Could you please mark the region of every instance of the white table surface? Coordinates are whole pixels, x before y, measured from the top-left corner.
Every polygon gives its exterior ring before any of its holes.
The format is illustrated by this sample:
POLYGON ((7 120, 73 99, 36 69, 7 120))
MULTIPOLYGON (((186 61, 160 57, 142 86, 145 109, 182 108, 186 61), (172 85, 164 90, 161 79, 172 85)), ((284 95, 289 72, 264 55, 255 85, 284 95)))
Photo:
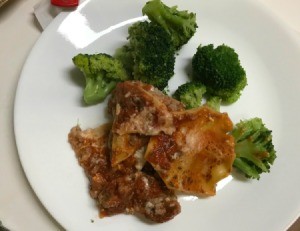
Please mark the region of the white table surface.
MULTIPOLYGON (((35 195, 28 182, 20 164, 14 138, 13 125, 13 110, 14 98, 20 72, 28 54, 42 32, 33 14, 33 6, 41 0, 9 0, 9 2, 0 8, 0 221, 8 228, 13 231, 30 231, 41 230, 45 231, 60 230, 64 229, 48 214, 35 195)), ((300 0, 252 0, 259 1, 268 7, 284 21, 289 29, 298 33, 300 42, 300 0)), ((291 231, 300 231, 300 219, 288 230, 291 231)))

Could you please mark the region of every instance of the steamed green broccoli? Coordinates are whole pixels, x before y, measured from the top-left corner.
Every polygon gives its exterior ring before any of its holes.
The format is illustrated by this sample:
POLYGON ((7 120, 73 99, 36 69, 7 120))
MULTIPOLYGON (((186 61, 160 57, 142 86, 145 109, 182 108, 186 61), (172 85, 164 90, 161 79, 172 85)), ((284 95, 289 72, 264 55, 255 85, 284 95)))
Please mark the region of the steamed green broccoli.
POLYGON ((190 13, 187 11, 179 11, 176 6, 170 7, 166 6, 161 0, 151 0, 146 3, 142 10, 143 14, 148 16, 149 20, 158 24, 164 28, 171 36, 174 44, 177 50, 182 46, 187 43, 192 36, 193 36, 196 31, 197 27, 196 18, 196 13, 190 13))
POLYGON ((259 179, 261 173, 270 171, 270 167, 273 163, 276 158, 276 151, 275 151, 272 139, 272 131, 268 129, 260 118, 255 118, 247 120, 241 121, 236 124, 231 134, 232 134, 235 139, 235 147, 236 157, 233 166, 244 173, 246 177, 250 178, 259 179))
POLYGON ((208 97, 208 99, 206 101, 205 105, 208 106, 217 111, 220 111, 221 99, 221 98, 214 96, 210 96, 212 97, 208 97))
POLYGON ((123 64, 118 60, 107 54, 101 53, 99 54, 94 54, 90 55, 86 54, 79 54, 75 56, 72 60, 76 67, 80 69, 83 73, 85 77, 86 84, 83 95, 84 101, 88 104, 94 104, 102 101, 115 87, 118 82, 127 80, 129 78, 126 71, 123 66, 123 64))
POLYGON ((115 53, 113 57, 121 61, 122 62, 124 67, 129 75, 132 75, 133 71, 134 62, 133 57, 132 51, 129 45, 127 44, 123 46, 117 49, 116 49, 115 53))
POLYGON ((129 63, 133 63, 132 71, 133 79, 142 81, 142 82, 150 84, 162 90, 168 86, 168 82, 174 74, 175 58, 175 49, 170 36, 162 27, 157 24, 146 21, 135 23, 129 27, 129 38, 128 36, 129 44, 123 49, 123 57, 132 57, 133 60, 126 62, 129 63))
POLYGON ((192 63, 193 77, 195 81, 199 81, 205 85, 207 89, 207 93, 208 97, 218 97, 221 99, 220 102, 227 104, 233 103, 239 99, 242 91, 247 84, 247 80, 245 71, 241 65, 237 53, 230 47, 223 44, 215 48, 211 43, 210 45, 202 46, 200 45, 197 50, 192 59, 192 63))
POLYGON ((181 102, 185 105, 187 109, 199 107, 201 105, 202 99, 203 96, 206 91, 206 89, 204 85, 199 82, 188 82, 179 86, 175 92, 173 96, 173 97, 181 102))

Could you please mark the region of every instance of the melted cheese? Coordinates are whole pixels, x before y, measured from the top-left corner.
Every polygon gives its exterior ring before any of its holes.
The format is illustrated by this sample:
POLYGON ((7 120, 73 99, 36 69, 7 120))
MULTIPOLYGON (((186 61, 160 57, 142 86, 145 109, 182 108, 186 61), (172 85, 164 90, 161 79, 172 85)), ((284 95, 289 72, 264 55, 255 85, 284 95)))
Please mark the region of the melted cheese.
POLYGON ((227 114, 216 112, 206 107, 202 107, 197 109, 174 113, 174 117, 176 126, 176 131, 171 135, 162 134, 151 137, 146 153, 145 157, 152 165, 159 174, 167 186, 170 188, 197 195, 214 195, 216 191, 216 183, 230 174, 233 161, 235 157, 234 150, 234 141, 232 136, 228 135, 233 126, 227 114))
MULTIPOLYGON (((116 166, 117 165, 129 157, 135 154, 140 150, 143 150, 143 147, 147 144, 148 140, 148 138, 137 134, 129 134, 119 135, 115 133, 112 133, 111 156, 111 162, 112 166, 116 166)), ((137 157, 138 164, 141 164, 140 160, 137 157)))

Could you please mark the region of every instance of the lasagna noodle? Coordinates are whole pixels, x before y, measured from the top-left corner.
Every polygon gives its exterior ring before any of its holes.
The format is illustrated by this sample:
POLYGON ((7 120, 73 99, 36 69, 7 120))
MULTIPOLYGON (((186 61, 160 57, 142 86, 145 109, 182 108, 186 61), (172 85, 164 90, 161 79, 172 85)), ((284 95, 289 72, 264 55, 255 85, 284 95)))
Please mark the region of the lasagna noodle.
POLYGON ((113 117, 113 121, 112 132, 122 135, 132 133, 136 133, 146 135, 156 135, 162 132, 167 134, 171 134, 174 132, 173 119, 171 112, 173 110, 179 110, 183 108, 183 105, 177 101, 165 96, 151 85, 145 84, 138 81, 128 81, 117 84, 112 97, 109 102, 109 110, 113 117))
POLYGON ((216 183, 230 174, 232 168, 232 164, 235 157, 234 148, 234 138, 227 133, 232 130, 233 125, 227 114, 214 111, 207 107, 200 107, 202 108, 189 110, 182 112, 174 113, 174 120, 176 131, 171 135, 164 134, 162 133, 156 136, 151 137, 145 156, 146 160, 151 163, 154 168, 159 174, 168 187, 179 191, 197 195, 215 195, 216 191, 216 183))
MULTIPOLYGON (((137 134, 126 134, 120 135, 116 133, 112 133, 111 136, 112 136, 111 147, 111 162, 112 166, 116 166, 117 165, 131 156, 136 154, 137 155, 142 155, 140 156, 142 157, 138 160, 143 159, 143 151, 145 148, 147 144, 149 139, 148 137, 137 134)), ((143 163, 140 164, 143 165, 143 163)))

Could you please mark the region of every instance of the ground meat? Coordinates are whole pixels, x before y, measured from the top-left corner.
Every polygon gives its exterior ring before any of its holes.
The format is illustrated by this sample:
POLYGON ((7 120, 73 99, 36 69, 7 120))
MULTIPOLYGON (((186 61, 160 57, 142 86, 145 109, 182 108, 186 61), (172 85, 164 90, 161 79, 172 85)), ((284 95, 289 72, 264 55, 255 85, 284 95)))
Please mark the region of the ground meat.
POLYGON ((180 212, 180 206, 175 195, 172 190, 167 189, 164 183, 156 178, 140 172, 137 177, 135 183, 135 194, 134 201, 135 209, 144 215, 151 220, 159 223, 167 221, 171 219, 180 212))
POLYGON ((69 134, 69 141, 76 154, 80 164, 84 169, 90 181, 90 196, 96 200, 99 208, 101 217, 109 216, 122 213, 141 214, 147 218, 155 222, 164 222, 170 220, 180 212, 180 206, 173 191, 167 188, 155 172, 148 168, 142 171, 136 170, 136 160, 134 156, 131 156, 113 168, 110 161, 110 154, 108 145, 109 133, 112 125, 104 125, 98 128, 83 131, 77 126, 72 128, 69 134))

